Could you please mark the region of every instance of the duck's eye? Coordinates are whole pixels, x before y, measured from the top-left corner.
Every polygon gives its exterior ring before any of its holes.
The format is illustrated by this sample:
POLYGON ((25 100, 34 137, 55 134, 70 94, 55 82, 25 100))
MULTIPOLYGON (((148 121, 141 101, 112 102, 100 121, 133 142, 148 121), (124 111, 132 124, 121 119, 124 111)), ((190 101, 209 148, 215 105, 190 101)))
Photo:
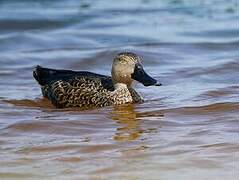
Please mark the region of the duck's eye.
POLYGON ((136 64, 135 67, 136 68, 141 71, 143 70, 143 68, 140 64, 136 64))

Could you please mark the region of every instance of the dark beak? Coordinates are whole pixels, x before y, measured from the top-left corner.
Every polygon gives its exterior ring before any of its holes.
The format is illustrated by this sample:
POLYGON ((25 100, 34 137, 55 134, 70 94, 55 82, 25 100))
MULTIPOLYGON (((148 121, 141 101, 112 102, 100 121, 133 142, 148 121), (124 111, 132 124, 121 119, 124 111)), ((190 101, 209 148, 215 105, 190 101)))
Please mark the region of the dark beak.
POLYGON ((161 86, 161 84, 156 82, 158 81, 148 75, 144 70, 142 66, 143 65, 137 64, 136 63, 135 68, 133 74, 131 74, 131 77, 135 80, 142 83, 145 86, 153 86, 151 85, 157 86, 161 86))

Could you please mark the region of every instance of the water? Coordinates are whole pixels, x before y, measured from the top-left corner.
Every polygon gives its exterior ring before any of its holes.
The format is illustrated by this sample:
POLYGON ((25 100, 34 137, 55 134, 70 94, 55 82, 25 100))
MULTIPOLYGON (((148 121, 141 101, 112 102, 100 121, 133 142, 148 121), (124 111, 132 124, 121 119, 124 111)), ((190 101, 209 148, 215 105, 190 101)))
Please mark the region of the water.
POLYGON ((239 56, 239 2, 231 0, 167 0, 163 1, 137 0, 116 2, 112 0, 96 1, 91 0, 31 1, 15 1, 0 1, 0 158, 0 179, 183 179, 237 179, 239 175, 238 163, 239 159, 239 86, 238 82, 239 56), (86 70, 109 75, 113 58, 117 53, 126 50, 133 51, 142 57, 146 71, 161 82, 164 86, 147 88, 137 83, 136 88, 145 98, 146 103, 80 111, 76 109, 68 109, 58 110, 42 97, 39 87, 32 77, 32 68, 38 64, 52 68, 86 70))

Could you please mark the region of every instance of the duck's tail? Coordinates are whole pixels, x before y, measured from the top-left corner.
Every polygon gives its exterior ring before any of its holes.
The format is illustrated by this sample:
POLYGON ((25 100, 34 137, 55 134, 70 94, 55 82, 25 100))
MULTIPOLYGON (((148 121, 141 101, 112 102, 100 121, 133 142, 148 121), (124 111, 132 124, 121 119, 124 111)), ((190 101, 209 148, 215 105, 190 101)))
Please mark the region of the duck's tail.
POLYGON ((46 78, 47 80, 50 74, 50 71, 49 70, 38 65, 34 68, 33 72, 33 76, 40 85, 43 86, 47 83, 46 80, 46 78))
POLYGON ((40 85, 43 86, 56 79, 65 72, 63 71, 65 70, 58 70, 46 68, 42 67, 38 65, 37 65, 33 71, 33 76, 40 85))
POLYGON ((38 65, 37 65, 33 71, 33 76, 40 85, 43 86, 53 81, 61 79, 68 75, 73 75, 71 74, 78 73, 70 70, 62 70, 46 68, 42 67, 38 65))

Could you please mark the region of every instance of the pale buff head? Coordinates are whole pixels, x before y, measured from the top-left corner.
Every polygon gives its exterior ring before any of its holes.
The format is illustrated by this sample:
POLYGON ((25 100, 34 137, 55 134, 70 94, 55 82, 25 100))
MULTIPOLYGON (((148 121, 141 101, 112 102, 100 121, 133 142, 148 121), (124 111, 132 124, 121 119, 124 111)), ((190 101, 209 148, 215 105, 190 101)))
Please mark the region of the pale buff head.
POLYGON ((131 74, 133 74, 136 63, 140 63, 140 59, 139 58, 136 54, 128 52, 123 52, 125 53, 119 53, 114 59, 112 66, 112 72, 111 70, 112 78, 114 83, 122 83, 128 85, 126 86, 130 86, 132 84, 133 80, 131 76, 131 74))
POLYGON ((115 85, 117 83, 122 83, 128 85, 126 86, 130 86, 132 84, 133 80, 136 80, 140 82, 146 86, 155 85, 159 85, 161 84, 157 84, 157 81, 149 76, 144 70, 141 64, 140 59, 136 54, 129 52, 122 52, 124 53, 119 53, 114 59, 112 67, 112 73, 111 71, 112 77, 112 79, 115 85))

